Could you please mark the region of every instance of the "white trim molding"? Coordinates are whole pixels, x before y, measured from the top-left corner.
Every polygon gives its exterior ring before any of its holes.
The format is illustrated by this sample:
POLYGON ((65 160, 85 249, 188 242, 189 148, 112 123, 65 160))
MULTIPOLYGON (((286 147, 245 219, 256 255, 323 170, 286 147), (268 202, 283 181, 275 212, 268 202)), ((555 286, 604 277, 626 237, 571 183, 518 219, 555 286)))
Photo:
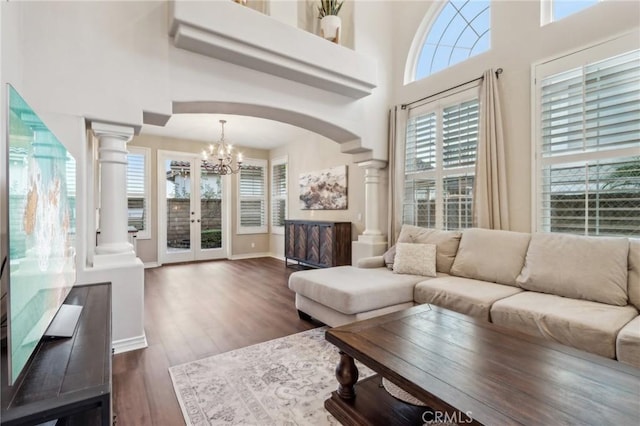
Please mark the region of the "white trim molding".
POLYGON ((116 354, 122 353, 145 348, 148 347, 147 339, 145 334, 135 337, 117 340, 112 342, 113 353, 116 354))
POLYGON ((201 2, 171 1, 169 13, 169 33, 176 47, 265 73, 357 99, 370 95, 377 84, 377 66, 373 59, 334 43, 330 43, 320 37, 234 3, 226 1, 201 2), (268 39, 260 38, 255 34, 269 34, 268 39), (236 24, 243 21, 243 25, 236 24))
POLYGON ((250 253, 244 254, 232 255, 227 258, 230 260, 238 260, 249 259, 267 257, 273 257, 271 253, 267 252, 263 252, 259 253, 250 253))

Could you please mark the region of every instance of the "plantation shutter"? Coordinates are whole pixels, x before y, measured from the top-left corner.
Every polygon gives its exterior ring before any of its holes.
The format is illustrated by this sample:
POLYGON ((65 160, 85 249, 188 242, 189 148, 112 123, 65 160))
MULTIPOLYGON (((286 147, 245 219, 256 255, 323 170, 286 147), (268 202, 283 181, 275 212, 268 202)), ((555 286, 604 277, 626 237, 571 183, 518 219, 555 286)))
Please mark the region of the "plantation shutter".
POLYGON ((421 172, 434 171, 436 166, 436 112, 430 112, 425 114, 415 116, 410 118, 407 123, 405 155, 405 180, 403 202, 403 223, 413 224, 418 226, 435 227, 435 174, 426 178, 421 172))
POLYGON ((475 175, 475 169, 462 170, 462 168, 475 167, 477 154, 479 111, 479 103, 477 98, 463 103, 443 109, 443 167, 447 173, 443 180, 443 204, 444 212, 443 216, 445 229, 459 229, 468 228, 473 225, 473 204, 472 200, 475 175))
POLYGON ((551 76, 542 80, 541 88, 542 132, 542 150, 543 156, 637 146, 640 127, 640 51, 635 51, 607 60, 551 76))
POLYGON ((477 99, 443 109, 443 168, 451 168, 465 166, 474 166, 476 162, 476 154, 478 138, 478 120, 479 104, 477 99))
POLYGON ((239 186, 240 204, 240 226, 254 228, 266 226, 266 196, 265 192, 266 178, 265 167, 252 165, 244 165, 240 172, 239 186))
POLYGON ((546 231, 598 235, 640 236, 640 49, 542 78, 539 89, 541 130, 540 146, 539 227, 546 231))
POLYGON ((405 149, 405 177, 403 197, 403 223, 432 228, 451 229, 460 229, 472 226, 472 200, 478 137, 478 125, 479 103, 474 90, 461 95, 462 99, 446 106, 436 102, 428 109, 429 105, 410 116, 407 123, 405 149))
POLYGON ((272 165, 272 226, 284 226, 284 221, 286 218, 287 179, 287 163, 282 163, 272 165))
POLYGON ((71 211, 73 216, 70 219, 70 228, 72 233, 75 233, 76 229, 76 217, 75 215, 77 211, 76 208, 76 161, 72 156, 68 154, 66 158, 65 167, 66 182, 67 194, 67 199, 71 206, 71 211))
POLYGON ((145 218, 147 217, 147 203, 145 197, 146 193, 145 182, 145 154, 129 153, 127 156, 128 161, 127 170, 127 189, 128 211, 128 226, 133 226, 139 231, 144 231, 146 228, 145 218))

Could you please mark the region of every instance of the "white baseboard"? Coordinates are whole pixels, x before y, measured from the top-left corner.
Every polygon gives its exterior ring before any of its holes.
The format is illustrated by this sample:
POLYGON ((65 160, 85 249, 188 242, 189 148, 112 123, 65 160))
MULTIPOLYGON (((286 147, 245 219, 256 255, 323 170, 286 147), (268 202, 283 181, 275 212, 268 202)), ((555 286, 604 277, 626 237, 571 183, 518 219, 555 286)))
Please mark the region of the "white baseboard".
POLYGON ((285 257, 281 255, 277 255, 273 253, 270 253, 269 256, 276 259, 283 261, 285 261, 285 257))
POLYGON ((159 262, 145 262, 144 264, 144 268, 146 269, 150 268, 154 268, 162 266, 159 262))
POLYGON ((115 354, 146 348, 148 346, 145 333, 143 335, 131 338, 123 339, 112 342, 112 347, 115 354))
POLYGON ((266 257, 270 257, 271 255, 270 253, 264 252, 262 253, 252 253, 235 255, 229 256, 228 259, 233 260, 249 259, 254 258, 266 257))

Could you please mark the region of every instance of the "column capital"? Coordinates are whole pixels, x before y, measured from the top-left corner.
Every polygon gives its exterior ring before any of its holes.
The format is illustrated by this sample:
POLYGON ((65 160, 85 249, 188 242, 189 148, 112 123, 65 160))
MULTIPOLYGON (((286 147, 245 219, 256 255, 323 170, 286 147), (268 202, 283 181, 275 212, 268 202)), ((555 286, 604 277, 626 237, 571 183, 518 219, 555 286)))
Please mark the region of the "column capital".
POLYGON ((93 121, 90 123, 90 127, 93 132, 98 138, 107 137, 111 137, 123 140, 126 142, 130 141, 134 135, 135 131, 134 127, 125 125, 120 125, 101 122, 93 121))
POLYGON ((367 169, 382 169, 386 167, 388 162, 387 161, 377 160, 369 160, 363 162, 357 163, 358 166, 367 169))

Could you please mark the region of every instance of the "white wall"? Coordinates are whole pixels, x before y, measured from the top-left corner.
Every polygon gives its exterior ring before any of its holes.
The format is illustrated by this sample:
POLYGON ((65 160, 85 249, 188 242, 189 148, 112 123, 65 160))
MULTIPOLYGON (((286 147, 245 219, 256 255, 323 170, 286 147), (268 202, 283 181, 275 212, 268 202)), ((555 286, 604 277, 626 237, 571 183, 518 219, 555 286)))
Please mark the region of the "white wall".
MULTIPOLYGON (((253 104, 281 108, 321 119, 334 124, 356 135, 366 135, 362 139, 363 146, 386 155, 386 151, 375 138, 368 137, 364 118, 370 116, 369 99, 358 100, 213 59, 175 48, 168 34, 167 2, 104 2, 26 2, 22 4, 3 3, 3 8, 18 8, 23 31, 22 40, 25 85, 22 92, 37 108, 139 126, 142 122, 142 110, 170 114, 173 101, 211 101, 253 104)), ((259 27, 251 30, 259 34, 259 27)))
MULTIPOLYGON (((365 201, 364 196, 364 170, 354 163, 351 155, 340 153, 339 146, 330 140, 319 135, 313 135, 306 139, 291 142, 284 146, 271 150, 269 155, 270 159, 277 159, 285 156, 288 158, 287 179, 288 188, 287 209, 289 219, 340 221, 352 221, 352 239, 355 240, 364 230, 365 201), (301 210, 299 197, 300 193, 299 180, 300 174, 338 166, 347 165, 348 171, 347 183, 348 187, 348 208, 344 210, 301 210)), ((283 235, 271 234, 270 245, 270 250, 273 255, 279 257, 284 257, 284 240, 283 235)))
POLYGON ((518 231, 531 231, 531 119, 530 74, 533 63, 576 50, 640 26, 640 2, 605 0, 592 7, 554 23, 540 27, 540 1, 492 1, 491 50, 424 79, 407 85, 403 84, 404 70, 411 44, 417 29, 429 9, 436 2, 394 1, 394 39, 393 102, 399 104, 409 102, 481 76, 485 69, 502 67, 505 71, 500 77, 501 100, 505 130, 511 228, 518 231))

